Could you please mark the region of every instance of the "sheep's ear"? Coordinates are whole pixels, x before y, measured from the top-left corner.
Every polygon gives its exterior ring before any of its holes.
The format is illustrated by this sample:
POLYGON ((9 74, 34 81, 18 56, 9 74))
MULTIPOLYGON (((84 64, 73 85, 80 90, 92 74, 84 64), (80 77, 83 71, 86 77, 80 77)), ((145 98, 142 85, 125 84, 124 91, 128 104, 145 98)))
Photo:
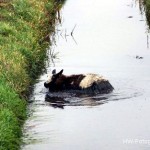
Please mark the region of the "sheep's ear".
POLYGON ((61 75, 63 73, 63 69, 57 74, 61 75))
POLYGON ((56 70, 55 68, 52 72, 53 76, 54 75, 56 74, 56 70))

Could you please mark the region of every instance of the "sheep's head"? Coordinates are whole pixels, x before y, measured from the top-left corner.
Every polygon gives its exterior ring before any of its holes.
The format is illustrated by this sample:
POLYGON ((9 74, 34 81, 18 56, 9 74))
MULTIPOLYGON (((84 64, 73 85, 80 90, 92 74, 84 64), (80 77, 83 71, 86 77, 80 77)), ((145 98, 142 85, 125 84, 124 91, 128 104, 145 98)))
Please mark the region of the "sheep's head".
POLYGON ((56 73, 56 70, 53 70, 52 72, 52 76, 50 76, 48 80, 44 83, 44 85, 47 89, 48 87, 50 91, 54 91, 59 89, 59 87, 60 89, 62 84, 60 83, 62 83, 61 76, 62 78, 63 68, 60 72, 56 73))

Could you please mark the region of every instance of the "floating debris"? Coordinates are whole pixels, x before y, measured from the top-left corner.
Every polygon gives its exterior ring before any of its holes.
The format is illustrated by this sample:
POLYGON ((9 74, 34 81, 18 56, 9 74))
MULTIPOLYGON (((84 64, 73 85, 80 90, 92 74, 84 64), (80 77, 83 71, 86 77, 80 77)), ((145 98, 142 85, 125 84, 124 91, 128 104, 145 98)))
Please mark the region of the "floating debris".
POLYGON ((137 55, 136 58, 137 59, 143 59, 143 57, 137 55))
POLYGON ((133 18, 133 16, 128 16, 128 18, 133 18))

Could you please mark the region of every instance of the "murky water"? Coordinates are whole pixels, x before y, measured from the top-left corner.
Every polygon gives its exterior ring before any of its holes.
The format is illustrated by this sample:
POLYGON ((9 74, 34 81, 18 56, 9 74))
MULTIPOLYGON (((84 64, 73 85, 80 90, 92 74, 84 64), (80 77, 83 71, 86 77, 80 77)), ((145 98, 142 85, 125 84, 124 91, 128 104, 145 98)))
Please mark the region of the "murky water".
POLYGON ((150 147, 150 123, 149 119, 150 115, 149 111, 150 105, 150 56, 149 41, 145 17, 141 15, 139 8, 139 2, 134 0, 111 0, 107 1, 97 0, 68 0, 62 10, 62 24, 57 26, 56 33, 56 43, 52 47, 55 53, 59 52, 56 59, 51 62, 51 66, 47 68, 49 74, 54 67, 57 70, 64 69, 64 74, 91 73, 96 73, 102 75, 108 79, 115 89, 112 93, 103 95, 89 96, 82 96, 78 97, 67 93, 57 93, 58 97, 63 97, 71 103, 50 103, 45 101, 46 89, 42 86, 47 77, 47 74, 42 75, 35 85, 34 92, 30 99, 29 112, 30 116, 26 122, 24 128, 24 135, 23 140, 25 144, 22 146, 22 150, 71 150, 127 150, 148 150, 150 147), (135 58, 137 56, 143 59, 135 58), (71 31, 73 36, 71 36, 71 31))

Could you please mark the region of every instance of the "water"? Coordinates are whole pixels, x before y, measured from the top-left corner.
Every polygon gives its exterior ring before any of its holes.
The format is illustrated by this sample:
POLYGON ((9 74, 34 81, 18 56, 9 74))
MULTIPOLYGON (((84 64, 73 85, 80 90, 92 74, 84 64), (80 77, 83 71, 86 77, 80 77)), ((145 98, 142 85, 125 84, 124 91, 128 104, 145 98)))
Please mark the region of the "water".
POLYGON ((103 95, 89 96, 82 96, 78 97, 67 93, 57 93, 58 97, 62 97, 71 103, 58 103, 60 104, 50 103, 45 101, 45 95, 47 91, 42 85, 47 78, 47 74, 42 75, 35 85, 34 92, 30 99, 29 112, 29 117, 24 126, 24 134, 23 138, 24 144, 22 150, 71 150, 97 150, 101 149, 106 150, 148 150, 150 147, 150 120, 149 122, 150 94, 149 90, 150 84, 150 59, 149 38, 144 14, 142 16, 139 7, 139 2, 134 0, 111 0, 107 1, 97 0, 68 0, 61 11, 62 19, 62 23, 56 27, 56 44, 53 45, 52 49, 55 53, 59 52, 56 59, 51 62, 51 66, 47 68, 49 74, 55 67, 57 71, 64 68, 64 74, 91 73, 96 73, 102 75, 108 79, 115 89, 112 93, 103 95), (143 59, 136 59, 136 56, 143 57, 143 59), (73 37, 70 35, 73 31, 73 37))

